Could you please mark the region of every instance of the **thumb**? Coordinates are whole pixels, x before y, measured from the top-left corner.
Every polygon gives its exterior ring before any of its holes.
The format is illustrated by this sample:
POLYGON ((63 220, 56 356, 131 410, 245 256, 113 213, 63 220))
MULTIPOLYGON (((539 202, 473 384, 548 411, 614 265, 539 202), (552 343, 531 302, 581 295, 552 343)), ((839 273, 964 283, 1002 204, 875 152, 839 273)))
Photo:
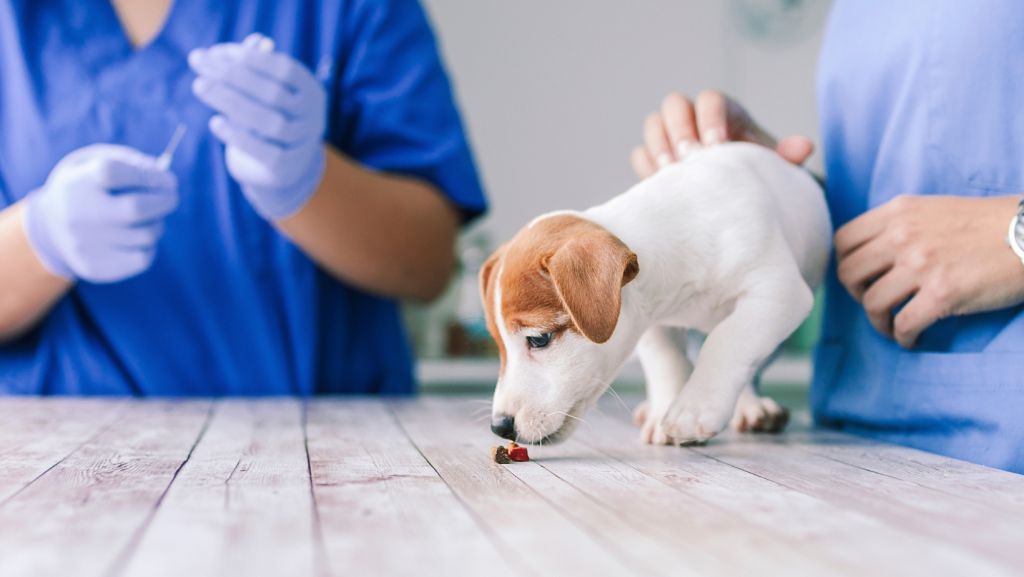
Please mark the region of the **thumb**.
POLYGON ((778 154, 784 159, 798 166, 804 163, 814 150, 814 145, 808 138, 801 136, 791 136, 779 142, 775 149, 778 154))

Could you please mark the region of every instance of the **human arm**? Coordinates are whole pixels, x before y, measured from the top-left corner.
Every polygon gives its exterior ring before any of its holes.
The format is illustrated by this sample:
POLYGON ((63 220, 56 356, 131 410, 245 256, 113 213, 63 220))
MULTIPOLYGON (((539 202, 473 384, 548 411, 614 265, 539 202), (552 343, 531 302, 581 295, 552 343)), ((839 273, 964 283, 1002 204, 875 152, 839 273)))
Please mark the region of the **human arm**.
POLYGON ((157 160, 127 147, 99 144, 79 149, 67 155, 54 168, 43 186, 0 213, 0 296, 0 343, 12 340, 36 324, 62 295, 79 279, 95 283, 110 283, 127 279, 148 269, 155 257, 156 245, 163 232, 163 218, 178 206, 177 181, 173 175, 157 167, 157 160))
POLYGON ((25 235, 22 223, 24 204, 19 202, 0 211, 0 296, 0 344, 12 341, 39 322, 56 302, 70 289, 72 283, 48 272, 34 253, 25 235))
POLYGON ((193 52, 188 61, 199 76, 192 87, 197 97, 219 113, 210 120, 210 129, 226 146, 226 166, 255 210, 295 242, 298 247, 336 278, 367 290, 394 297, 429 300, 441 293, 454 268, 453 245, 461 214, 426 180, 369 170, 323 142, 326 121, 325 92, 306 67, 286 54, 272 51, 273 43, 256 33, 240 44, 223 44, 193 52))
POLYGON ((422 301, 432 300, 442 292, 455 268, 454 245, 460 221, 459 212, 432 186, 421 180, 368 170, 328 145, 326 153, 326 169, 319 187, 306 205, 295 215, 276 222, 276 226, 323 268, 339 279, 369 291, 422 301))

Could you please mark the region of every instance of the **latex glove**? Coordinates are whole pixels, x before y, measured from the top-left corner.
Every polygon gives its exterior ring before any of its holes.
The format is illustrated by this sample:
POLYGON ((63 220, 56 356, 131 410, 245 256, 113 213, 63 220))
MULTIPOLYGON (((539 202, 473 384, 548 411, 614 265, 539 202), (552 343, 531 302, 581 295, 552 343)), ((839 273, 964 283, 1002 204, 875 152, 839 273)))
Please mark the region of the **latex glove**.
POLYGON ((150 267, 155 257, 157 243, 164 231, 163 218, 178 207, 178 186, 176 177, 172 173, 157 168, 155 158, 128 147, 103 144, 96 144, 79 149, 66 156, 54 167, 44 185, 26 197, 23 215, 23 227, 31 247, 46 269, 52 274, 70 281, 80 279, 95 283, 112 283, 140 274, 150 267))
POLYGON ((242 43, 227 43, 192 51, 188 58, 190 66, 199 76, 192 84, 193 93, 202 101, 220 113, 209 120, 210 129, 226 146, 226 162, 229 173, 239 182, 248 201, 259 214, 269 220, 279 220, 292 215, 302 208, 318 187, 325 168, 324 134, 326 125, 326 92, 310 71, 301 63, 287 55, 272 51, 273 41, 259 34, 252 34, 242 43))

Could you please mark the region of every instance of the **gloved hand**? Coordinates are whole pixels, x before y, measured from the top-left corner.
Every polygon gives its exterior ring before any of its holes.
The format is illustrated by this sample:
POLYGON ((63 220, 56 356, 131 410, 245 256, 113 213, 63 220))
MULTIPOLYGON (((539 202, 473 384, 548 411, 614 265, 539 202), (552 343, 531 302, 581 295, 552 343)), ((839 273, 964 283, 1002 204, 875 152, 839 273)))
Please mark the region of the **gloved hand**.
POLYGON ((256 211, 267 220, 279 220, 292 215, 302 208, 318 187, 325 168, 324 134, 326 123, 326 92, 310 71, 301 63, 284 54, 272 52, 273 41, 259 34, 252 34, 242 43, 226 43, 192 51, 188 59, 191 67, 199 76, 192 85, 193 93, 202 101, 220 113, 210 120, 210 129, 226 146, 227 171, 241 184, 243 193, 256 211))
POLYGON ((140 274, 149 268, 155 256, 156 246, 164 231, 163 218, 176 209, 178 204, 178 186, 176 177, 171 173, 157 168, 155 158, 128 147, 96 143, 67 154, 53 169, 44 185, 26 197, 23 215, 23 228, 32 249, 49 272, 70 281, 80 279, 95 283, 112 283, 140 274))

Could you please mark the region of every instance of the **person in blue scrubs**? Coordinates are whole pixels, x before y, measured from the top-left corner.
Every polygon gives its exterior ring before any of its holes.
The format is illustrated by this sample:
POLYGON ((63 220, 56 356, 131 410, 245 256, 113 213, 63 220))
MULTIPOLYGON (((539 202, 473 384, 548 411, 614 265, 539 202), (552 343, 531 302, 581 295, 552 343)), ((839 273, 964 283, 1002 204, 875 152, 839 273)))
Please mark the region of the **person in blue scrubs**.
POLYGON ((441 292, 454 268, 453 245, 459 226, 485 211, 485 200, 426 16, 415 0, 350 1, 182 0, 0 0, 0 394, 222 395, 405 394, 414 391, 411 356, 395 299, 429 300, 441 292), (168 170, 157 159, 180 124, 187 129, 168 170))
MULTIPOLYGON (((950 0, 837 0, 832 8, 819 61, 817 87, 822 141, 827 172, 826 192, 836 233, 834 258, 826 282, 826 304, 821 340, 815 351, 810 403, 818 424, 1024 474, 1024 265, 1004 242, 1024 190, 1024 6, 1016 0, 961 2, 950 0)), ((752 121, 739 105, 714 91, 702 93, 693 105, 682 95, 671 95, 645 123, 645 145, 633 151, 633 166, 642 179, 698 141, 747 140, 774 148, 785 158, 800 165, 812 151, 811 141, 799 136, 776 142, 752 121)))

